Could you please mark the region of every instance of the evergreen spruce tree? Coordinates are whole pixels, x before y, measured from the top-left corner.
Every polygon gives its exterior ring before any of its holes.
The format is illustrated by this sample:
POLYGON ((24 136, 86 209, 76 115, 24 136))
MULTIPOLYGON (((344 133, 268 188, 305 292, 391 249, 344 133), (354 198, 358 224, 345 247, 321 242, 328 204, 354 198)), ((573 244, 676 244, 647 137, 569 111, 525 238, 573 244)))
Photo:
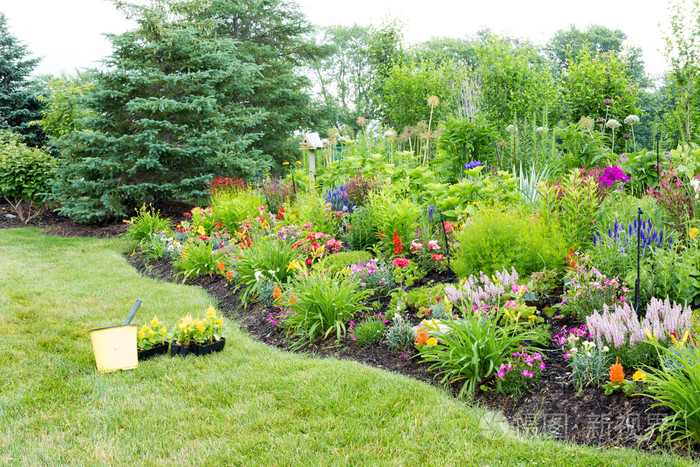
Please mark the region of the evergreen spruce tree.
POLYGON ((217 31, 222 35, 238 41, 240 52, 259 68, 259 79, 249 105, 265 109, 267 113, 265 120, 260 122, 254 129, 262 135, 253 146, 273 158, 278 169, 283 161, 298 157, 298 147, 292 136, 295 131, 302 129, 315 129, 320 120, 320 112, 313 106, 308 91, 311 82, 301 71, 306 63, 330 53, 330 49, 312 44, 307 36, 314 30, 295 3, 279 0, 193 0, 190 4, 206 6, 192 10, 197 18, 209 18, 217 20, 217 31))
POLYGON ((234 39, 215 34, 216 26, 211 20, 185 21, 166 1, 151 7, 124 5, 140 25, 136 30, 111 37, 114 49, 106 70, 95 75, 94 85, 86 95, 86 105, 95 113, 82 121, 82 129, 61 139, 64 153, 70 162, 63 165, 53 191, 55 199, 63 204, 59 211, 79 222, 97 222, 131 214, 136 206, 165 199, 181 198, 191 200, 205 195, 207 183, 215 175, 257 177, 267 162, 260 150, 250 147, 260 136, 252 130, 264 120, 265 112, 250 104, 257 85, 259 67, 243 57, 234 39))
POLYGON ((41 116, 42 105, 37 98, 38 93, 35 84, 30 80, 29 76, 39 62, 40 58, 29 58, 29 49, 10 33, 5 15, 0 12, 0 128, 24 135, 24 143, 30 146, 39 147, 44 145, 47 139, 40 125, 30 125, 30 122, 39 120, 41 116))

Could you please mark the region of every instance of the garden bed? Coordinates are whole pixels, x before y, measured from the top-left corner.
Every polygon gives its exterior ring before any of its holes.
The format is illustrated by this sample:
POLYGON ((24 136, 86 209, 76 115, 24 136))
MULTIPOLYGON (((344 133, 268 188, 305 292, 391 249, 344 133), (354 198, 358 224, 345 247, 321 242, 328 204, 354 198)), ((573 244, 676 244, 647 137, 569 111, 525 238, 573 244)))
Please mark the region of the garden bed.
MULTIPOLYGON (((568 379, 570 372, 560 349, 552 344, 547 354, 546 367, 538 384, 516 401, 513 397, 500 395, 493 391, 477 393, 477 402, 491 409, 501 411, 512 425, 524 432, 534 433, 583 444, 624 447, 654 451, 653 440, 643 440, 645 431, 670 413, 659 407, 652 408, 653 401, 645 397, 630 397, 618 392, 607 397, 601 388, 587 388, 578 393, 568 379)), ((282 329, 269 323, 268 316, 276 311, 275 307, 255 303, 243 310, 237 293, 222 276, 202 276, 185 282, 189 285, 200 286, 219 301, 219 308, 259 341, 286 350, 295 350, 282 329)), ((433 384, 440 384, 426 364, 420 363, 414 356, 416 351, 392 352, 384 344, 361 347, 346 339, 337 345, 332 341, 326 341, 318 345, 306 345, 298 350, 318 356, 353 360, 382 369, 392 371, 433 384)), ((140 273, 163 280, 177 281, 172 266, 167 260, 149 261, 138 255, 132 255, 128 260, 140 273)), ((555 317, 547 320, 553 331, 568 323, 555 317)), ((454 383, 451 388, 454 394, 459 393, 462 384, 454 383)))
MULTIPOLYGON (((658 423, 668 412, 659 407, 652 408, 653 400, 643 397, 630 397, 618 392, 607 397, 601 388, 587 388, 578 393, 568 379, 570 371, 559 348, 551 344, 542 378, 533 388, 516 401, 513 397, 500 395, 493 391, 477 393, 477 402, 495 410, 501 411, 512 425, 524 432, 535 433, 583 444, 627 447, 651 451, 655 449, 650 440, 643 440, 643 435, 649 427, 658 423)), ((256 339, 279 348, 292 351, 292 343, 282 330, 269 322, 268 316, 276 311, 274 307, 254 304, 243 310, 237 291, 221 276, 202 276, 185 281, 189 285, 200 286, 217 299, 220 309, 256 339)), ((433 384, 440 384, 426 364, 419 363, 414 351, 392 352, 383 344, 361 347, 349 341, 342 341, 339 345, 330 341, 317 345, 307 345, 298 350, 317 356, 353 360, 382 369, 392 371, 433 384)), ((27 224, 36 227, 45 228, 49 234, 66 237, 79 236, 106 238, 118 236, 126 231, 126 224, 121 223, 105 226, 97 226, 76 224, 54 213, 46 213, 27 224)), ((127 259, 140 273, 160 280, 177 281, 171 264, 166 260, 149 261, 137 254, 127 259)), ((10 211, 9 205, 0 203, 0 228, 25 227, 19 220, 5 217, 10 211)), ((183 211, 181 205, 161 207, 163 214, 175 218, 183 211)), ((555 317, 545 320, 555 332, 567 323, 555 317)), ((451 389, 456 394, 462 386, 456 382, 451 389)), ((435 282, 440 277, 430 277, 435 282)))

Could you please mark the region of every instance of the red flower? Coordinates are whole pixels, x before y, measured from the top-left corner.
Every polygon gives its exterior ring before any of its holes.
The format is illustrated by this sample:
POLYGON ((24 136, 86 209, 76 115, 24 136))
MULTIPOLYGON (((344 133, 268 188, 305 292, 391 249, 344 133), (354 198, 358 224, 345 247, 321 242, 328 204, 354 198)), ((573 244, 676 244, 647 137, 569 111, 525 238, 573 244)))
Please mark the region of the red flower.
POLYGON ((313 260, 312 258, 307 258, 306 263, 306 264, 310 266, 312 264, 313 260))
POLYGON ((408 266, 409 266, 410 262, 408 259, 404 258, 396 258, 392 260, 393 264, 398 268, 404 268, 408 266))
POLYGON ((199 236, 198 238, 204 241, 208 241, 209 239, 209 237, 205 236, 201 235, 203 236, 199 236))
POLYGON ((187 212, 182 214, 184 215, 183 216, 187 217, 191 217, 191 213, 187 212))
POLYGON ((397 232, 394 232, 393 236, 394 252, 395 255, 399 255, 403 254, 402 243, 401 239, 397 232))
POLYGON ((442 254, 435 254, 431 256, 431 258, 436 260, 437 261, 441 261, 444 257, 444 255, 442 254))
POLYGON ((445 232, 449 233, 450 231, 454 229, 456 225, 453 223, 449 222, 445 222, 444 225, 445 232))
POLYGON ((320 248, 320 244, 319 244, 315 242, 310 245, 310 251, 314 252, 320 248))

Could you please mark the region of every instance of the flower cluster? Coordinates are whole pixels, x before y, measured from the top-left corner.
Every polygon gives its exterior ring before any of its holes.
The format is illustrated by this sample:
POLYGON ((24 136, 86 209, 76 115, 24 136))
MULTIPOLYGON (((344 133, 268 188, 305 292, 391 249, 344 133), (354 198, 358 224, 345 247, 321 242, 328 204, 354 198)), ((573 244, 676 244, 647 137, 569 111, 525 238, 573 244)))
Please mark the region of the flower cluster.
MULTIPOLYGON (((612 242, 616 244, 621 254, 627 254, 630 248, 636 252, 637 240, 638 222, 636 218, 627 226, 619 222, 616 217, 613 227, 607 229, 607 235, 599 233, 594 235, 593 240, 594 247, 612 242)), ((659 248, 666 247, 670 248, 673 244, 673 239, 671 235, 667 235, 667 242, 664 242, 664 232, 662 227, 657 231, 653 226, 651 219, 639 223, 640 244, 642 255, 652 246, 659 248)))
POLYGON ((248 187, 244 181, 237 178, 234 179, 226 177, 218 176, 209 184, 209 194, 213 196, 220 192, 232 192, 237 193, 248 189, 248 187))
POLYGON ((198 317, 194 320, 190 314, 181 319, 176 328, 175 333, 176 341, 180 344, 187 346, 192 342, 200 344, 205 344, 217 341, 223 330, 223 319, 216 316, 216 310, 210 306, 207 311, 203 319, 198 317))
POLYGON ((167 328, 158 320, 157 316, 154 316, 150 323, 145 323, 139 330, 137 336, 137 348, 140 350, 147 350, 157 345, 159 345, 165 342, 167 338, 167 328))
POLYGON ((541 378, 541 373, 546 367, 541 354, 537 352, 529 354, 526 348, 520 346, 520 351, 513 352, 510 356, 508 360, 500 364, 497 374, 497 385, 502 393, 509 394, 514 394, 517 398, 536 381, 541 378))
POLYGON ((394 231, 393 235, 394 255, 399 255, 403 254, 403 246, 402 241, 398 233, 394 231))
POLYGON ((415 346, 419 348, 423 346, 432 347, 438 343, 436 338, 429 335, 428 331, 424 327, 419 327, 414 335, 415 341, 415 346))
POLYGON ((325 201, 331 204, 331 206, 334 211, 351 212, 354 210, 355 206, 350 200, 347 193, 347 188, 344 184, 338 187, 329 189, 324 196, 325 201))
POLYGON ((370 295, 383 295, 387 293, 394 287, 395 283, 391 268, 377 258, 373 258, 364 263, 354 264, 350 266, 350 274, 359 278, 359 286, 371 290, 370 295))
POLYGON ((517 282, 519 278, 517 271, 513 268, 510 274, 504 268, 501 272, 497 272, 491 279, 482 272, 478 278, 472 275, 468 278, 462 280, 457 286, 450 284, 445 287, 445 292, 447 300, 454 305, 457 305, 464 302, 469 302, 475 307, 480 309, 499 301, 502 296, 508 291, 512 292, 514 286, 518 286, 517 282))
POLYGON ((473 160, 473 161, 466 163, 465 164, 464 169, 467 170, 473 169, 477 167, 481 167, 483 166, 482 162, 481 162, 477 160, 473 160))
POLYGON ((671 304, 668 298, 663 301, 652 298, 647 308, 645 316, 641 321, 636 315, 629 303, 625 303, 621 306, 616 306, 612 309, 605 305, 602 313, 597 312, 586 318, 588 330, 599 346, 611 345, 618 349, 624 345, 632 347, 648 338, 665 342, 671 341, 671 333, 678 335, 683 335, 690 330, 691 309, 687 305, 683 306, 675 303, 671 304))
POLYGON ((599 182, 611 187, 614 183, 619 181, 623 184, 629 181, 630 177, 624 173, 620 167, 616 166, 605 167, 603 175, 599 177, 599 182))

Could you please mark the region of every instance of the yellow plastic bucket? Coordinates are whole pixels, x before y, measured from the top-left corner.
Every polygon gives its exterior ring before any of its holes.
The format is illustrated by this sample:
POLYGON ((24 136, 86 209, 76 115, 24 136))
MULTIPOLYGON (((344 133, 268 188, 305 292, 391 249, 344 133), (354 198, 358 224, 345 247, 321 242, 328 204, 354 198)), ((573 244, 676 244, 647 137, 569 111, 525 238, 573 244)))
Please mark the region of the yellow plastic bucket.
POLYGON ((109 372, 124 369, 132 369, 137 368, 138 364, 137 345, 137 325, 122 325, 117 326, 95 329, 89 331, 92 345, 94 351, 97 368, 100 372, 109 372))

